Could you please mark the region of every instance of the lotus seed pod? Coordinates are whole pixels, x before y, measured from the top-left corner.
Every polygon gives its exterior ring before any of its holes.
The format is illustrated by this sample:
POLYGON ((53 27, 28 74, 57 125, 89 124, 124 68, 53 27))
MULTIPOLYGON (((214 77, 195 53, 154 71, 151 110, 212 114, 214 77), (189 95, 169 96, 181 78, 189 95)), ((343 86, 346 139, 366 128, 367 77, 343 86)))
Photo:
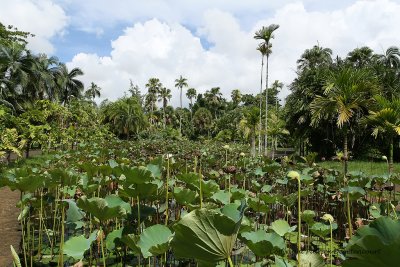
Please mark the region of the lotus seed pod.
POLYGON ((334 219, 332 215, 328 214, 324 214, 322 218, 323 220, 328 221, 331 223, 335 220, 334 219))
POLYGON ((300 180, 300 174, 296 171, 289 171, 289 173, 287 175, 289 178, 294 179, 300 180))

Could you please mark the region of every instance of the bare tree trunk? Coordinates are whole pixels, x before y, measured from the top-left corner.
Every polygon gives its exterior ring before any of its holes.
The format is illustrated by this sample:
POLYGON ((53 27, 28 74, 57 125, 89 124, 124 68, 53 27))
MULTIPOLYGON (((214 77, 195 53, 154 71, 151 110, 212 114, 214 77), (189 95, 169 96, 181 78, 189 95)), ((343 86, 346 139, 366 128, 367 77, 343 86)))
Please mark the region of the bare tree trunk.
POLYGON ((254 157, 255 157, 256 152, 255 147, 255 133, 252 133, 251 138, 251 156, 254 157))
POLYGON ((263 100, 262 96, 263 82, 263 78, 264 60, 264 55, 262 55, 261 67, 261 71, 260 88, 260 112, 259 117, 260 115, 259 121, 260 119, 259 126, 259 133, 258 137, 259 137, 258 151, 259 155, 262 155, 262 147, 263 149, 262 142, 262 133, 261 135, 262 129, 262 104, 263 100))
POLYGON ((348 171, 348 141, 347 132, 347 128, 345 128, 344 133, 344 174, 346 175, 348 171))
POLYGON ((390 137, 390 141, 389 154, 389 174, 392 174, 393 172, 393 156, 394 144, 393 137, 390 137))
MULTIPOLYGON (((266 89, 266 98, 265 117, 265 130, 264 151, 264 155, 267 156, 268 156, 268 136, 267 132, 268 128, 268 78, 269 60, 269 56, 267 53, 266 68, 266 85, 265 83, 266 89)), ((268 44, 267 45, 268 47, 268 44)))

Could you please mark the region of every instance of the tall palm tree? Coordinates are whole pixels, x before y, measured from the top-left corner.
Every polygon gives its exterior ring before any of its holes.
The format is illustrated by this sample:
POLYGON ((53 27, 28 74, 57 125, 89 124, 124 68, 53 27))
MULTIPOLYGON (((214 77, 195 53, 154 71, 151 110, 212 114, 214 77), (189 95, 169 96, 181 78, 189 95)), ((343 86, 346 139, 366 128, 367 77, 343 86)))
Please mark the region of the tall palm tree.
POLYGON ((166 124, 166 108, 168 104, 168 102, 171 98, 172 97, 171 92, 171 90, 165 87, 163 87, 159 90, 158 95, 158 101, 162 101, 163 107, 163 122, 164 120, 163 126, 165 130, 166 124))
POLYGON ((280 80, 275 80, 273 84, 272 83, 272 88, 271 88, 274 93, 276 94, 275 99, 276 97, 275 102, 275 109, 277 112, 278 108, 278 94, 281 89, 282 89, 284 84, 281 82, 278 81, 280 80))
POLYGON ((336 121, 337 127, 343 129, 344 138, 343 143, 344 160, 345 164, 343 173, 347 174, 348 164, 348 131, 351 126, 352 119, 365 113, 374 101, 373 96, 375 95, 377 87, 377 78, 367 69, 356 69, 345 66, 330 73, 327 78, 327 83, 324 95, 317 95, 310 105, 310 108, 312 116, 311 125, 315 126, 323 119, 331 119, 336 117, 336 121))
POLYGON ((231 94, 231 98, 235 108, 236 107, 237 107, 241 101, 242 95, 239 89, 236 89, 232 90, 231 94))
POLYGON ((0 99, 2 103, 14 109, 22 109, 19 102, 29 100, 25 94, 27 86, 29 83, 33 74, 34 59, 21 43, 12 42, 10 45, 0 45, 0 73, 1 75, 0 80, 2 81, 0 84, 0 99))
POLYGON ((392 46, 393 47, 389 47, 383 55, 378 55, 378 62, 382 63, 384 65, 389 68, 398 70, 400 67, 400 51, 398 47, 392 46))
POLYGON ((86 97, 91 98, 94 103, 95 96, 96 97, 100 97, 101 95, 100 90, 101 92, 101 88, 98 85, 93 82, 92 81, 90 87, 86 90, 85 95, 86 97))
POLYGON ((315 45, 314 47, 310 49, 306 49, 299 60, 297 60, 298 68, 299 71, 302 71, 306 69, 314 69, 319 67, 328 65, 332 63, 332 50, 329 48, 324 48, 318 45, 315 45))
POLYGON ((262 138, 261 134, 262 126, 262 106, 263 100, 262 96, 263 86, 263 78, 264 64, 264 60, 265 56, 271 52, 271 45, 268 47, 266 43, 262 43, 258 45, 257 49, 261 54, 261 67, 260 90, 259 113, 260 111, 259 118, 260 122, 259 123, 259 136, 258 151, 261 156, 262 153, 262 138))
POLYGON ((65 64, 61 63, 58 70, 57 75, 57 82, 60 92, 60 99, 62 104, 68 104, 71 98, 71 97, 80 98, 84 89, 84 85, 82 81, 78 80, 77 77, 83 75, 83 71, 79 68, 73 68, 70 72, 65 64))
MULTIPOLYGON (((182 77, 182 75, 180 75, 180 78, 176 79, 175 82, 175 87, 180 89, 180 104, 181 112, 182 112, 182 91, 183 87, 188 87, 187 80, 187 79, 182 77)), ((180 133, 182 133, 182 128, 181 124, 182 118, 182 114, 180 116, 179 122, 180 124, 180 133)))
POLYGON ((34 57, 33 73, 30 84, 31 90, 31 94, 34 99, 42 99, 46 98, 50 100, 56 100, 57 96, 56 77, 59 70, 59 60, 55 57, 48 57, 44 54, 40 54, 34 57))
POLYGON ((391 100, 391 101, 380 96, 375 97, 377 109, 374 111, 369 111, 369 115, 365 118, 365 122, 373 127, 373 131, 372 133, 375 138, 379 135, 382 135, 389 139, 389 172, 392 173, 393 169, 393 152, 394 138, 400 135, 400 98, 395 98, 391 100))
MULTIPOLYGON (((146 96, 146 101, 150 106, 150 110, 151 112, 150 117, 152 117, 154 112, 155 104, 157 100, 157 94, 159 90, 162 86, 162 84, 158 78, 150 78, 148 82, 145 86, 148 90, 148 92, 146 96)), ((152 118, 151 121, 152 123, 152 118)))
POLYGON ((243 133, 245 137, 250 139, 251 145, 251 149, 250 153, 252 157, 255 157, 256 152, 255 148, 256 132, 259 121, 259 111, 257 107, 253 106, 246 110, 244 114, 244 118, 240 121, 239 126, 240 129, 243 133))
POLYGON ((193 99, 195 99, 197 95, 196 89, 194 88, 189 88, 186 93, 186 97, 190 100, 190 106, 191 116, 192 118, 193 104, 193 99))
POLYGON ((256 32, 254 38, 263 41, 267 48, 266 59, 266 75, 265 80, 266 80, 265 84, 266 92, 266 99, 265 120, 265 133, 264 140, 265 138, 264 149, 264 154, 267 155, 268 153, 267 149, 268 145, 268 139, 267 141, 268 133, 267 135, 268 121, 268 77, 269 61, 269 57, 272 52, 272 48, 271 41, 274 37, 273 32, 277 30, 280 26, 276 24, 272 24, 266 27, 264 25, 261 29, 256 32))
POLYGON ((371 63, 373 59, 373 50, 370 48, 366 46, 363 47, 354 49, 354 50, 348 53, 346 60, 350 63, 355 67, 360 68, 364 67, 371 63))
POLYGON ((222 94, 219 87, 215 87, 213 88, 212 88, 204 94, 206 101, 207 99, 207 104, 208 104, 211 110, 214 114, 214 118, 217 119, 217 112, 220 107, 221 107, 222 101, 222 94))

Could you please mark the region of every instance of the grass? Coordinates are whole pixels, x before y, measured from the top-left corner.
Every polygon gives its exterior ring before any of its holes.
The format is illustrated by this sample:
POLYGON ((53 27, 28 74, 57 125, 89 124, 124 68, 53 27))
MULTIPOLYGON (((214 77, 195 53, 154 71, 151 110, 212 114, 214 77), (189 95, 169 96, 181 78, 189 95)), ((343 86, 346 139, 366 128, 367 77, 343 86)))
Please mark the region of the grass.
MULTIPOLYGON (((349 171, 361 171, 366 174, 369 175, 380 175, 387 174, 388 172, 388 166, 386 162, 384 161, 380 162, 366 161, 349 161, 348 164, 349 171)), ((317 163, 319 165, 326 168, 330 168, 340 170, 344 169, 343 168, 342 163, 341 163, 337 161, 326 161, 317 163)), ((394 173, 400 173, 400 164, 396 163, 394 163, 394 173)))

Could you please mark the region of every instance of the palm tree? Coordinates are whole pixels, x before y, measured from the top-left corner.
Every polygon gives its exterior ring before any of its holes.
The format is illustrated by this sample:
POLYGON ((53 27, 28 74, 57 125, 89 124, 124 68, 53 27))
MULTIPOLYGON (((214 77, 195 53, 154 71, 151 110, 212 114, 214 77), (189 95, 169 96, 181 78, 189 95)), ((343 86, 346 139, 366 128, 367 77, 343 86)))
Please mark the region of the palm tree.
POLYGON ((280 80, 275 80, 273 84, 272 83, 272 88, 271 88, 272 90, 275 95, 275 109, 277 112, 278 108, 278 95, 279 91, 283 88, 283 83, 281 82, 278 81, 280 80))
POLYGON ((400 67, 400 51, 398 47, 397 47, 391 46, 393 47, 390 47, 386 50, 385 54, 381 55, 378 56, 378 62, 382 63, 382 64, 391 69, 396 69, 397 71, 400 67))
POLYGON ((361 68, 366 66, 371 63, 371 62, 373 58, 373 50, 370 48, 366 46, 363 47, 354 49, 354 50, 348 53, 346 60, 351 63, 354 67, 361 68))
POLYGON ((143 112, 139 103, 136 98, 123 98, 116 101, 110 104, 106 107, 104 112, 105 114, 106 120, 112 123, 114 130, 119 134, 125 135, 128 141, 132 133, 138 134, 141 129, 145 128, 146 124, 143 112))
POLYGON ((317 95, 310 105, 310 108, 312 116, 311 125, 315 126, 323 119, 329 119, 336 116, 336 123, 338 128, 343 128, 344 140, 343 147, 345 167, 344 168, 344 173, 347 174, 348 158, 348 131, 351 126, 352 119, 365 113, 374 101, 373 99, 377 86, 377 78, 368 69, 354 69, 354 68, 346 66, 331 72, 327 77, 326 88, 323 96, 317 95))
POLYGON ((101 88, 93 82, 92 81, 90 86, 85 93, 85 96, 89 98, 92 98, 93 103, 95 98, 96 97, 100 97, 101 95, 100 90, 101 92, 101 88))
MULTIPOLYGON (((188 87, 187 80, 187 79, 182 77, 182 75, 180 75, 180 78, 176 79, 175 82, 175 87, 180 89, 180 106, 182 112, 182 91, 183 87, 188 87)), ((180 133, 182 133, 182 125, 181 127, 182 114, 180 114, 180 121, 179 119, 180 127, 180 133)))
POLYGON ((233 90, 232 90, 231 94, 231 98, 235 108, 236 107, 237 107, 241 101, 242 94, 241 93, 239 89, 235 89, 233 90))
MULTIPOLYGON (((158 78, 150 78, 148 82, 145 86, 148 90, 148 94, 146 96, 146 101, 149 106, 150 104, 150 110, 151 112, 150 117, 154 116, 153 115, 154 110, 156 101, 157 101, 157 94, 159 90, 162 86, 162 84, 158 78)), ((152 118, 150 121, 152 122, 152 118)))
POLYGON ((377 105, 377 111, 370 111, 368 116, 364 120, 367 124, 372 126, 373 130, 372 134, 375 138, 379 135, 385 135, 389 140, 389 173, 392 173, 393 169, 393 152, 394 138, 400 134, 400 98, 395 98, 391 101, 380 96, 376 96, 375 98, 377 105))
POLYGON ((165 87, 163 87, 159 90, 158 95, 158 101, 162 101, 163 107, 163 119, 164 123, 163 126, 165 130, 166 124, 166 108, 168 104, 168 102, 171 98, 172 97, 171 92, 171 90, 165 87))
POLYGON ((239 126, 240 130, 244 133, 245 138, 250 138, 251 142, 251 149, 250 153, 252 157, 255 157, 256 152, 255 147, 255 143, 256 131, 259 121, 259 110, 257 107, 253 106, 244 112, 244 118, 240 121, 239 126))
POLYGON ((318 45, 315 45, 314 47, 310 49, 306 49, 299 60, 297 60, 298 68, 299 71, 302 71, 306 69, 315 69, 321 66, 325 66, 331 64, 332 62, 332 50, 329 48, 324 48, 318 45))
POLYGON ((59 70, 59 62, 56 57, 52 57, 48 58, 46 54, 40 54, 34 58, 33 75, 31 81, 32 92, 34 96, 34 98, 42 100, 46 97, 50 100, 56 100, 57 96, 56 77, 59 70))
POLYGON ((207 102, 207 105, 209 105, 210 111, 214 113, 214 118, 217 119, 217 112, 220 107, 221 107, 222 101, 222 94, 219 87, 213 87, 213 88, 205 93, 204 96, 207 102))
POLYGON ((83 82, 77 79, 77 77, 83 75, 83 71, 79 68, 73 68, 70 72, 65 64, 61 63, 58 70, 57 75, 57 83, 60 90, 60 99, 62 104, 68 104, 72 96, 73 97, 77 98, 81 97, 84 86, 83 82))
POLYGON ((272 24, 266 27, 264 25, 260 30, 256 32, 254 38, 260 40, 262 40, 266 47, 267 52, 266 55, 266 75, 265 79, 266 79, 265 85, 266 91, 266 99, 265 120, 265 136, 264 152, 266 156, 268 153, 267 149, 268 145, 267 137, 268 137, 267 131, 268 125, 268 76, 269 60, 269 56, 272 52, 271 47, 272 49, 272 46, 270 42, 274 37, 273 32, 279 28, 279 25, 275 24, 272 24))
POLYGON ((193 104, 193 99, 195 99, 197 94, 196 89, 194 88, 189 88, 186 93, 186 97, 190 100, 190 106, 191 116, 192 118, 193 104))
POLYGON ((24 45, 14 42, 9 45, 4 45, 0 46, 0 72, 2 76, 0 79, 0 97, 1 103, 13 109, 21 109, 20 102, 19 100, 26 101, 28 97, 25 94, 27 85, 28 85, 33 75, 34 58, 25 49, 24 45))
POLYGON ((260 92, 259 111, 260 112, 259 117, 260 122, 259 125, 260 129, 259 130, 259 140, 258 149, 260 156, 262 153, 262 138, 261 134, 262 126, 262 106, 263 100, 262 96, 263 86, 263 79, 264 61, 264 57, 271 52, 272 45, 267 46, 266 43, 262 43, 258 45, 257 49, 261 54, 261 70, 260 88, 260 92))

